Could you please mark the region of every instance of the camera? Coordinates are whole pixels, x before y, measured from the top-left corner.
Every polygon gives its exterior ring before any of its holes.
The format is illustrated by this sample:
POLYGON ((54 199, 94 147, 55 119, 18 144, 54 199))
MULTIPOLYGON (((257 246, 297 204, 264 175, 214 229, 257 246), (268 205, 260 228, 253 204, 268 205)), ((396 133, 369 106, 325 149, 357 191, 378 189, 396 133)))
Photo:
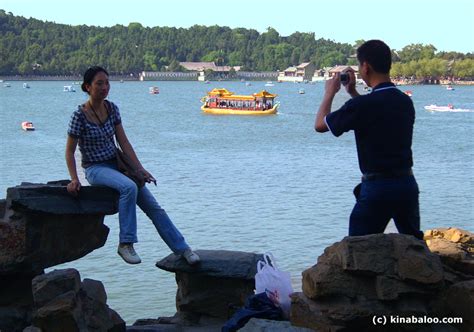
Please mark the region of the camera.
POLYGON ((341 84, 345 85, 349 83, 350 79, 349 74, 347 73, 341 73, 340 76, 340 80, 341 84))

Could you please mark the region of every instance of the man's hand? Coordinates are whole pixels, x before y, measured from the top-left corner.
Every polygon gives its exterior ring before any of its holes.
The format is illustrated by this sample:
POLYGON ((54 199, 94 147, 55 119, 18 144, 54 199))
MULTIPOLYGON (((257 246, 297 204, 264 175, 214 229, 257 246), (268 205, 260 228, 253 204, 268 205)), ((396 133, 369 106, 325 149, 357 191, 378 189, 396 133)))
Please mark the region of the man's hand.
POLYGON ((332 78, 333 79, 326 80, 325 87, 325 93, 330 95, 333 96, 339 91, 341 86, 340 79, 340 73, 336 73, 332 78))
POLYGON ((346 71, 349 76, 349 82, 345 87, 345 88, 347 92, 352 97, 360 96, 356 89, 356 79, 354 71, 351 69, 349 69, 346 71))

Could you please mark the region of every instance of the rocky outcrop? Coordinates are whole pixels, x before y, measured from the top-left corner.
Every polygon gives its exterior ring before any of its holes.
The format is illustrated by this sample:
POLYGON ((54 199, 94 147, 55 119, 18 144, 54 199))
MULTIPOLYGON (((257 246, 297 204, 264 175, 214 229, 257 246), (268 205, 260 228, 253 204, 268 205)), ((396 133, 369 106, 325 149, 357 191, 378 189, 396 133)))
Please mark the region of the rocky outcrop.
POLYGON ((226 321, 233 313, 233 309, 242 307, 247 297, 254 294, 256 269, 257 261, 262 259, 262 255, 242 252, 219 250, 197 250, 198 254, 201 258, 201 263, 195 266, 188 265, 182 257, 172 254, 155 264, 158 268, 175 273, 178 288, 176 298, 177 314, 171 319, 162 318, 161 321, 178 325, 200 325, 203 319, 210 317, 226 321))
POLYGON ((109 308, 106 303, 107 297, 102 282, 90 279, 84 279, 81 284, 80 276, 77 270, 71 269, 55 270, 49 273, 38 276, 34 278, 32 283, 34 303, 34 309, 32 318, 33 326, 46 331, 109 331, 114 332, 125 331, 125 323, 116 312, 109 308))
POLYGON ((80 258, 105 244, 109 230, 103 223, 104 215, 116 213, 118 195, 114 190, 103 187, 83 187, 77 197, 73 197, 68 194, 64 182, 59 181, 46 184, 25 184, 7 189, 7 199, 0 201, 0 324, 1 331, 20 331, 31 322, 33 303, 32 281, 34 277, 43 274, 44 269, 80 258))
POLYGON ((356 330, 375 331, 406 331, 424 328, 429 331, 436 326, 428 324, 416 324, 412 325, 391 323, 389 320, 384 326, 374 324, 374 317, 434 317, 463 317, 464 325, 435 325, 446 330, 467 329, 472 326, 473 290, 471 281, 451 285, 446 282, 443 265, 439 256, 431 252, 423 241, 418 240, 411 236, 398 234, 377 234, 371 235, 345 238, 341 241, 327 248, 319 258, 317 264, 303 272, 302 293, 294 293, 292 298, 291 321, 293 325, 306 327, 322 331, 352 331, 356 330), (463 305, 470 309, 458 310, 454 302, 449 304, 448 298, 453 297, 461 296, 463 305))
POLYGON ((424 238, 431 252, 435 253, 439 255, 443 263, 459 273, 470 275, 474 275, 474 234, 470 232, 456 228, 441 228, 437 229, 429 230, 425 232, 424 238))

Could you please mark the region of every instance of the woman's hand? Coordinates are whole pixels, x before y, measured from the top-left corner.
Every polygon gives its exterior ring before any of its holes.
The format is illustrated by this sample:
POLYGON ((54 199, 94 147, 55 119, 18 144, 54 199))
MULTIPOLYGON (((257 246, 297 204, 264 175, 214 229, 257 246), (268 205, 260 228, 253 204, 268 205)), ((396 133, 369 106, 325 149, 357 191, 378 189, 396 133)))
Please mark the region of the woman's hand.
POLYGON ((72 180, 69 184, 68 182, 67 189, 68 193, 74 196, 77 196, 81 188, 81 184, 79 180, 75 179, 77 180, 72 180))
POLYGON ((152 175, 152 174, 148 172, 148 171, 143 168, 140 170, 145 176, 145 181, 148 183, 154 183, 156 187, 157 183, 156 185, 156 180, 152 175))

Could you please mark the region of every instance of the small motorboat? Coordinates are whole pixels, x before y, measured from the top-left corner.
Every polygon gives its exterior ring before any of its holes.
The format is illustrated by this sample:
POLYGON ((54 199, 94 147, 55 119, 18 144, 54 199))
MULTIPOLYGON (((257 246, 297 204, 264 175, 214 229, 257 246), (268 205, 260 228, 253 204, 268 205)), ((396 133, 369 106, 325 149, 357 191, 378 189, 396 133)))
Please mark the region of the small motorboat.
POLYGON ((5 82, 4 85, 4 87, 11 87, 11 84, 7 82, 5 82))
POLYGON ((305 90, 303 89, 299 89, 298 93, 301 94, 305 94, 305 90))
POLYGON ((67 85, 63 87, 63 92, 76 92, 75 88, 71 85, 67 85))
POLYGON ((266 82, 265 86, 274 86, 274 83, 271 81, 267 81, 269 82, 266 82))
POLYGON ((411 90, 408 90, 404 92, 407 96, 412 97, 413 94, 411 90))
POLYGON ((28 83, 23 83, 23 88, 29 89, 30 87, 28 83))
POLYGON ((473 110, 469 109, 453 108, 455 107, 451 104, 446 105, 448 106, 440 106, 433 104, 431 105, 425 106, 424 109, 433 112, 435 111, 440 112, 473 112, 473 110))
POLYGON ((23 130, 27 131, 31 131, 35 130, 35 128, 32 122, 28 121, 25 121, 21 123, 21 126, 23 130))
POLYGON ((245 84, 246 86, 250 86, 253 85, 249 82, 246 82, 245 84))
POLYGON ((450 85, 449 84, 446 88, 446 90, 449 90, 450 91, 455 89, 450 85))
POLYGON ((152 94, 159 94, 159 88, 155 86, 149 88, 149 93, 152 94))

